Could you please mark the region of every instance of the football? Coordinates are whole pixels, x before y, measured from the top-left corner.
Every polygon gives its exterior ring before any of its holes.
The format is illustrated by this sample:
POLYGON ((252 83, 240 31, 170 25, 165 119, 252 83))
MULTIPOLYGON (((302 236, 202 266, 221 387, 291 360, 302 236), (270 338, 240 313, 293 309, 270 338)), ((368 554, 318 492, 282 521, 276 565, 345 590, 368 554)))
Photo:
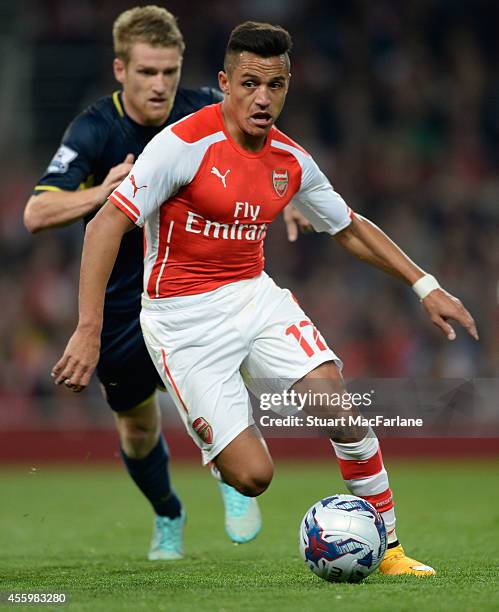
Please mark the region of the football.
POLYGON ((387 544, 386 529, 382 518, 373 506, 363 499, 351 495, 337 494, 320 500, 309 509, 302 520, 300 528, 300 551, 303 559, 312 572, 323 579, 332 582, 359 582, 376 570, 384 556, 387 544))

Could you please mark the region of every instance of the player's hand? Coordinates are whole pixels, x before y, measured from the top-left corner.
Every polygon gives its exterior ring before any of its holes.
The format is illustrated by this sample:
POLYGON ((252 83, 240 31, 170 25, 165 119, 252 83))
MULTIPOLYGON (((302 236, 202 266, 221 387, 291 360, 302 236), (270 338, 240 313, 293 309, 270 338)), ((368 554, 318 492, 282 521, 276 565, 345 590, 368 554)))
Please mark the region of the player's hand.
POLYGON ((77 328, 68 343, 63 355, 55 365, 52 370, 51 375, 54 379, 55 384, 59 385, 63 384, 68 388, 78 393, 82 391, 89 383, 98 361, 100 348, 100 337, 82 331, 77 328))
POLYGON ((422 303, 433 324, 440 328, 447 338, 452 341, 456 338, 456 333, 452 326, 448 323, 449 319, 458 322, 475 340, 479 339, 474 319, 468 311, 459 300, 441 288, 431 291, 422 303))
POLYGON ((313 226, 292 204, 288 204, 284 210, 283 215, 286 226, 288 241, 293 242, 297 240, 299 231, 303 233, 308 233, 313 231, 313 226))
POLYGON ((128 174, 133 166, 134 160, 134 155, 129 152, 123 162, 111 168, 101 185, 103 197, 103 203, 116 187, 118 187, 128 174))

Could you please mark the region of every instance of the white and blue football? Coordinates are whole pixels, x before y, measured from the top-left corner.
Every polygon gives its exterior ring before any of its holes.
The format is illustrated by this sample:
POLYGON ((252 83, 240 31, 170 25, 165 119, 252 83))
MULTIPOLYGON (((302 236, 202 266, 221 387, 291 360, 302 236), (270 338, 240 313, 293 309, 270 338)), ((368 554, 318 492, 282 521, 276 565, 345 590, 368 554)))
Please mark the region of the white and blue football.
POLYGON ((365 500, 351 495, 339 494, 322 499, 312 506, 305 515, 300 526, 300 551, 303 559, 312 572, 323 579, 332 582, 359 582, 376 570, 384 556, 387 544, 386 530, 382 517, 372 505, 365 500))

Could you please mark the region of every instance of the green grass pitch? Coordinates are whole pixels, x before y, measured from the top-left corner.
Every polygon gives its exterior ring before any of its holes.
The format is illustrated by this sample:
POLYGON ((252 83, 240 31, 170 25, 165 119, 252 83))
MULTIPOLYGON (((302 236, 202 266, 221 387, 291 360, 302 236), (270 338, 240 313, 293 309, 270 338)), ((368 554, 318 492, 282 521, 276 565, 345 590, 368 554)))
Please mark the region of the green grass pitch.
POLYGON ((397 503, 398 533, 408 553, 438 569, 437 578, 385 577, 376 573, 359 585, 328 584, 314 576, 299 558, 297 539, 298 524, 307 508, 321 497, 344 490, 334 459, 330 463, 301 465, 278 462, 274 482, 261 499, 265 525, 257 541, 243 546, 232 545, 223 532, 222 507, 217 488, 208 471, 196 466, 174 466, 174 481, 187 510, 186 557, 180 562, 146 562, 153 515, 123 471, 114 468, 64 469, 57 467, 0 469, 0 592, 67 592, 70 604, 49 607, 76 610, 185 610, 234 611, 259 610, 314 611, 323 609, 380 611, 439 610, 499 610, 498 572, 499 558, 499 494, 497 461, 423 462, 387 462, 397 503))

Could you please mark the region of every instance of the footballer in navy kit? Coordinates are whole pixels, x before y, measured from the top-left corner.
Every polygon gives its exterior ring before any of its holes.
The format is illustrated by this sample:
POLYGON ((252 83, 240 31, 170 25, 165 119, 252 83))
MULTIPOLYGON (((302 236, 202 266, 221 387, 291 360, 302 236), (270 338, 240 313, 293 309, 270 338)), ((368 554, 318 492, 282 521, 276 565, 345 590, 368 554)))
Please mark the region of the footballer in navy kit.
MULTIPOLYGON (((66 130, 60 147, 46 172, 34 189, 35 194, 54 190, 75 191, 81 186, 102 185, 111 169, 118 166, 131 154, 135 160, 148 142, 165 126, 208 105, 222 100, 221 92, 207 88, 192 90, 178 88, 170 115, 166 122, 159 127, 144 125, 136 122, 125 112, 122 94, 118 91, 97 101, 77 117, 66 130)), ((127 234, 123 242, 106 291, 104 324, 101 339, 101 355, 97 371, 109 404, 114 411, 129 410, 151 396, 161 381, 144 345, 139 319, 143 272, 143 231, 135 230, 127 234)), ((85 215, 83 219, 85 224, 98 212, 96 207, 85 215)))
MULTIPOLYGON (((115 78, 122 84, 122 90, 101 99, 89 107, 70 124, 59 148, 28 202, 24 214, 25 226, 32 232, 63 226, 81 219, 86 223, 94 216, 110 194, 128 174, 135 160, 149 141, 164 127, 205 106, 222 100, 221 92, 207 88, 194 90, 178 89, 185 42, 174 18, 167 10, 151 5, 131 9, 118 16, 113 27, 115 58, 113 66, 115 78)), ((120 438, 122 459, 131 477, 150 502, 156 514, 152 541, 148 556, 149 560, 173 560, 183 557, 183 531, 185 516, 181 503, 170 485, 167 448, 161 432, 161 416, 155 389, 161 382, 143 341, 139 319, 143 272, 143 231, 137 228, 125 235, 107 288, 97 372, 109 404, 113 411, 120 438)), ((257 500, 242 495, 221 480, 214 468, 213 473, 218 479, 225 506, 225 524, 228 535, 234 542, 243 543, 255 538, 262 526, 257 500)))

